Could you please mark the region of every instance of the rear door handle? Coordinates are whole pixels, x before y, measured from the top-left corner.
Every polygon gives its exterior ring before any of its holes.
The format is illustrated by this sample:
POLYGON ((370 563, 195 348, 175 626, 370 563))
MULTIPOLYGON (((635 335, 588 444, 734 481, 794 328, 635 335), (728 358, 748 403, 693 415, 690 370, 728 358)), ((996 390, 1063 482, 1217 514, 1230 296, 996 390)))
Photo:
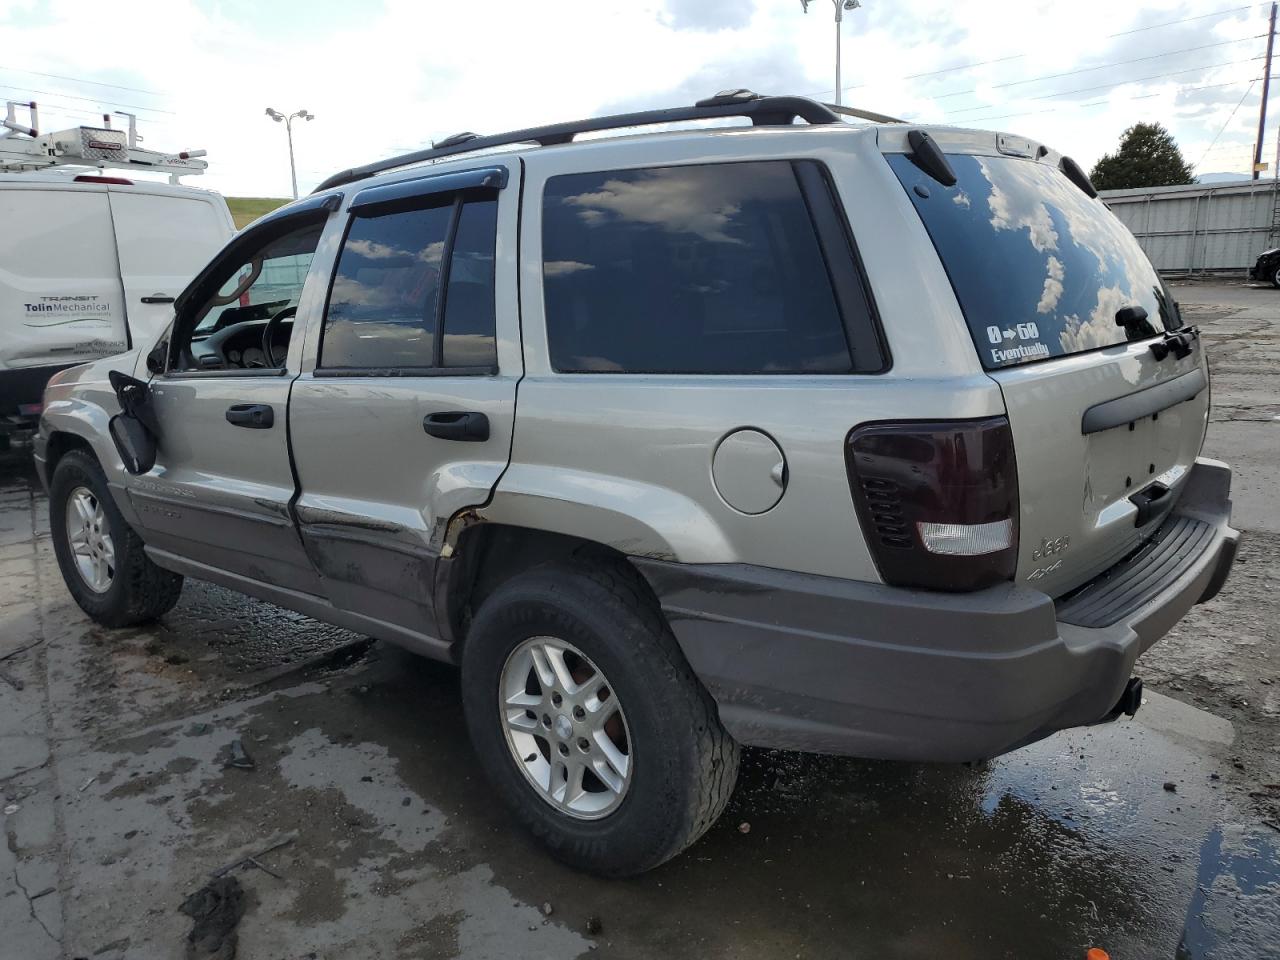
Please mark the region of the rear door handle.
POLYGON ((490 435, 489 420, 485 414, 477 412, 449 411, 429 414, 424 418, 423 425, 425 432, 434 437, 442 439, 469 442, 483 442, 488 440, 490 435))
POLYGON ((263 429, 272 428, 274 421, 274 412, 272 406, 265 404, 237 404, 230 407, 226 412, 226 420, 233 425, 254 429, 263 429))

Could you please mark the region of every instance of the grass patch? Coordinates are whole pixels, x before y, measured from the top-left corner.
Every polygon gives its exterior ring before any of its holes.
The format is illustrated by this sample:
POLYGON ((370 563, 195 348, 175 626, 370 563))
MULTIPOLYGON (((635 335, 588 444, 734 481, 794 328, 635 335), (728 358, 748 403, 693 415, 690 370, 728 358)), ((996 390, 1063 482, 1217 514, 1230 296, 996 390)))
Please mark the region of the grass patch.
POLYGON ((245 197, 227 197, 226 201, 232 215, 237 230, 242 229, 255 220, 291 201, 285 199, 245 197))

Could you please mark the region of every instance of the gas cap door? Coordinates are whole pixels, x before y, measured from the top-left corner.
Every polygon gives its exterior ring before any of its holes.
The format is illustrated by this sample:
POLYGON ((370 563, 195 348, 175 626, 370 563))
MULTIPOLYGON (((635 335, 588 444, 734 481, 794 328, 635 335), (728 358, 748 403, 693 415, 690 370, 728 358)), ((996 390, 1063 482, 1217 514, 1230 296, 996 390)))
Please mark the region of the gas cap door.
POLYGON ((713 457, 712 471, 713 481, 720 496, 730 507, 744 514, 755 515, 767 512, 779 502, 785 491, 787 480, 787 466, 783 452, 771 437, 761 431, 751 428, 741 428, 726 435, 718 445, 713 457))

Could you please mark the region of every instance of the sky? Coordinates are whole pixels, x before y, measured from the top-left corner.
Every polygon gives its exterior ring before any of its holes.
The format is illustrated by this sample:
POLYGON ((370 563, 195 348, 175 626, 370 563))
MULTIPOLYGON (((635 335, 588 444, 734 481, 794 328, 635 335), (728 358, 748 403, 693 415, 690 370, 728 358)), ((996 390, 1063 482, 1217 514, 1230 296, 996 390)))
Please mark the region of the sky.
MULTIPOLYGON (((413 149, 463 129, 486 133, 628 110, 685 105, 729 87, 834 98, 835 27, 831 0, 813 0, 806 15, 799 0, 546 0, 521 4, 424 0, 111 0, 0 0, 0 99, 37 100, 44 131, 91 123, 104 110, 130 110, 151 149, 207 149, 209 172, 188 182, 235 196, 288 196, 291 190, 285 129, 265 116, 267 106, 289 113, 306 108, 316 119, 294 122, 299 188, 304 193, 332 172, 413 149)), ((1053 0, 862 0, 862 8, 846 12, 842 30, 844 102, 917 122, 958 124, 1013 132, 1051 145, 1090 167, 1135 122, 1157 120, 1169 128, 1197 173, 1249 171, 1257 126, 1269 4, 1053 0)), ((1263 156, 1274 168, 1280 104, 1273 102, 1263 156)))

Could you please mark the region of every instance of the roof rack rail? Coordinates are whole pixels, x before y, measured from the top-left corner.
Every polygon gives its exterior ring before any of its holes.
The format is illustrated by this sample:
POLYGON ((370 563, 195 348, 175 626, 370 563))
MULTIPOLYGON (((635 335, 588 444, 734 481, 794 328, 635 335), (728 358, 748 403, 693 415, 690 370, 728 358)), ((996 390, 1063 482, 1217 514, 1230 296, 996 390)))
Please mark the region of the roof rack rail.
POLYGON ((127 118, 127 129, 112 128, 112 115, 104 113, 101 126, 81 126, 44 134, 39 131, 37 102, 6 101, 6 117, 0 121, 0 173, 22 173, 58 168, 79 168, 102 171, 107 169, 136 170, 169 174, 170 183, 178 184, 181 176, 203 174, 208 167, 205 150, 191 150, 169 153, 151 150, 139 145, 144 139, 138 134, 136 115, 116 110, 115 115, 127 118), (20 109, 28 110, 29 124, 18 123, 16 112, 20 109))
POLYGON ((747 90, 739 89, 722 92, 713 97, 699 101, 693 106, 644 111, 529 128, 495 135, 456 134, 438 142, 433 147, 342 171, 324 180, 313 192, 322 191, 404 166, 457 154, 522 143, 534 143, 545 146, 571 142, 579 134, 632 127, 725 117, 746 117, 756 126, 789 125, 799 118, 810 124, 841 123, 839 115, 828 106, 807 98, 795 96, 762 96, 747 90))
POLYGON ((905 120, 876 112, 847 106, 824 103, 823 105, 837 114, 878 123, 905 123, 905 120))

